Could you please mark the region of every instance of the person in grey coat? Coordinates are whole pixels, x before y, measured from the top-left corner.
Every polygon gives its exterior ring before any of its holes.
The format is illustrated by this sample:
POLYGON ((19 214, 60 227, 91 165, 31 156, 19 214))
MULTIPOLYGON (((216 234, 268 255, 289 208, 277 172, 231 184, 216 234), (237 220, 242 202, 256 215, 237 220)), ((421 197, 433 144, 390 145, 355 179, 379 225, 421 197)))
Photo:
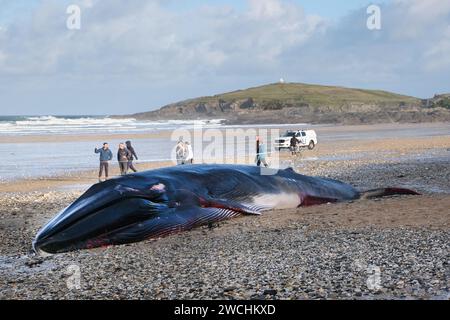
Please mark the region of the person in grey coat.
POLYGON ((126 175, 128 170, 128 161, 130 154, 129 150, 126 148, 125 144, 121 143, 120 142, 117 155, 118 163, 119 161, 120 173, 122 175, 126 175))
POLYGON ((103 169, 105 172, 105 180, 107 180, 109 176, 109 161, 111 161, 113 157, 113 155, 109 147, 108 143, 105 142, 102 148, 95 148, 95 152, 96 154, 100 154, 99 158, 100 162, 99 175, 99 182, 101 182, 101 178, 103 173, 103 169))

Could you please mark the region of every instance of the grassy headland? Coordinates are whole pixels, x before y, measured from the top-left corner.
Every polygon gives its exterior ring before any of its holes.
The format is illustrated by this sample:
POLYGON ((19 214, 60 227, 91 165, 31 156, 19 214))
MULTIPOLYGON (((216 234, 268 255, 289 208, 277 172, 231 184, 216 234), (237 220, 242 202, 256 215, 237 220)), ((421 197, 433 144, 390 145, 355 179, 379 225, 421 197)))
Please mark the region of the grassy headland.
POLYGON ((210 96, 191 99, 167 105, 157 110, 130 115, 139 119, 157 120, 182 119, 224 119, 230 124, 253 123, 291 123, 296 122, 358 124, 373 123, 450 121, 450 110, 443 105, 441 96, 426 100, 380 90, 373 90, 295 83, 277 83, 210 96))

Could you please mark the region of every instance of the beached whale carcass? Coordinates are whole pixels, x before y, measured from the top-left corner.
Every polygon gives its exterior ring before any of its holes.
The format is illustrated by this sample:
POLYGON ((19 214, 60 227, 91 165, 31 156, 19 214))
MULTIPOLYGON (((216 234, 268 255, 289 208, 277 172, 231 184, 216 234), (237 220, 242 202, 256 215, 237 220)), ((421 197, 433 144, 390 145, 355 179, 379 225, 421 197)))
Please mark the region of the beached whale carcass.
MULTIPOLYGON (((251 215, 260 215, 264 210, 294 208, 331 202, 347 201, 360 198, 363 194, 346 183, 329 179, 298 174, 291 169, 279 170, 262 169, 258 167, 235 165, 191 165, 165 168, 119 177, 93 186, 75 202, 52 219, 37 235, 33 243, 34 250, 54 253, 119 244, 125 244, 163 236, 191 229, 206 224, 217 222, 244 214, 251 215)), ((390 194, 417 194, 407 189, 380 189, 365 194, 380 196, 390 194)))

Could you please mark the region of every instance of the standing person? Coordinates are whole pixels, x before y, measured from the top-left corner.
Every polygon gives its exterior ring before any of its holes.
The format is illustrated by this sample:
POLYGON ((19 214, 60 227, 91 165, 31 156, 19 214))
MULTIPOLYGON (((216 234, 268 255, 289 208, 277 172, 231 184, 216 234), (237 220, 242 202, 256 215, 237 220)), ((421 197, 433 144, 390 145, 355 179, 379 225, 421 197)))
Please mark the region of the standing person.
POLYGON ((290 141, 290 145, 291 153, 292 155, 296 155, 297 153, 297 147, 298 141, 296 137, 294 136, 293 136, 290 141))
POLYGON ((258 135, 256 138, 256 160, 257 166, 260 166, 259 154, 260 150, 260 139, 258 135))
POLYGON ((193 164, 193 158, 194 158, 192 146, 189 142, 187 142, 185 143, 186 147, 186 155, 187 153, 186 159, 186 163, 191 164, 193 164))
POLYGON ((267 151, 266 146, 262 140, 259 140, 259 152, 257 155, 257 166, 261 166, 261 162, 265 167, 268 167, 268 165, 266 161, 267 151))
POLYGON ((256 138, 256 154, 259 154, 260 137, 258 135, 256 138))
POLYGON ((127 171, 128 160, 129 156, 129 151, 126 149, 125 144, 121 143, 120 142, 117 156, 118 160, 120 169, 120 174, 122 175, 126 175, 127 171))
POLYGON ((109 144, 105 142, 102 148, 95 148, 95 152, 96 154, 100 154, 99 161, 100 159, 99 176, 99 182, 101 182, 101 178, 103 173, 103 169, 105 172, 105 180, 108 180, 109 174, 109 161, 111 161, 113 157, 113 155, 110 149, 109 148, 109 144))
POLYGON ((177 165, 184 165, 185 163, 186 150, 186 146, 182 138, 180 138, 176 146, 176 153, 177 165))
POLYGON ((138 160, 138 157, 134 149, 131 144, 131 141, 126 141, 126 147, 129 152, 127 167, 127 171, 130 170, 134 171, 132 172, 137 172, 136 168, 134 167, 133 162, 134 159, 138 160))

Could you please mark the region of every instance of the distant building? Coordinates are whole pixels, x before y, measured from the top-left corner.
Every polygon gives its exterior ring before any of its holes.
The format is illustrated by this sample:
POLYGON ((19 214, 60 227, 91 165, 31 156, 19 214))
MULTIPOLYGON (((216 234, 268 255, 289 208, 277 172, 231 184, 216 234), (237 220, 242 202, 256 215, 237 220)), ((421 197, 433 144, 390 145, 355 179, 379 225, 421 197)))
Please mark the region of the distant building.
POLYGON ((280 84, 284 84, 285 82, 284 78, 280 78, 279 82, 280 84))

